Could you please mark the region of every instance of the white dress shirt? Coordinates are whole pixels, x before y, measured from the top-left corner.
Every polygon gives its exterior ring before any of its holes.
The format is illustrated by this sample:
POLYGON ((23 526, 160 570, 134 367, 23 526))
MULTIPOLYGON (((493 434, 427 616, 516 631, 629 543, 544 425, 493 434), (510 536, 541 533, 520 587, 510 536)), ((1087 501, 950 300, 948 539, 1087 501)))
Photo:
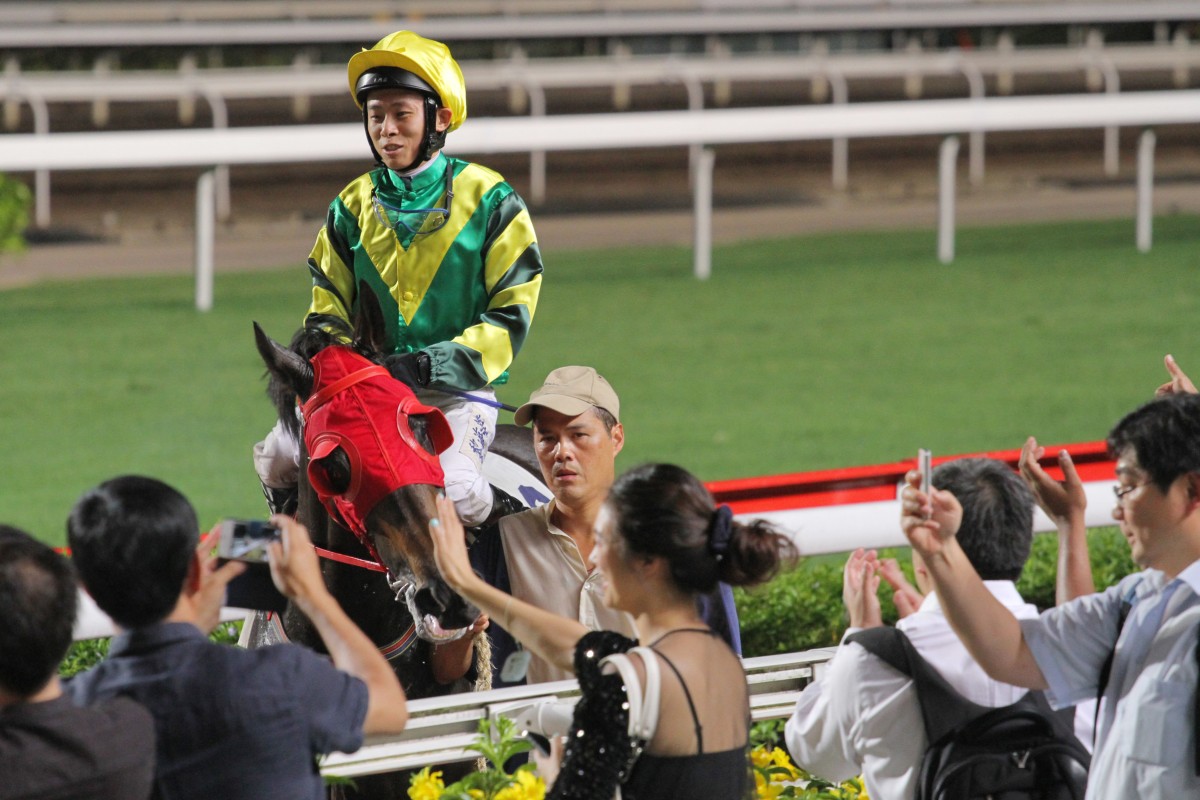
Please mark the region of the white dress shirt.
MULTIPOLYGON (((843 643, 818 680, 805 687, 785 728, 786 744, 796 764, 827 780, 840 781, 862 773, 871 800, 910 800, 915 792, 921 760, 926 748, 924 724, 912 681, 855 643, 843 643)), ((972 659, 944 616, 935 593, 928 594, 917 612, 899 621, 897 627, 907 635, 919 654, 964 697, 980 705, 995 707, 1011 704, 1025 694, 1026 689, 995 681, 972 659)), ((1012 581, 984 581, 986 587, 1018 620, 1037 617, 1036 607, 1023 601, 1012 581)))

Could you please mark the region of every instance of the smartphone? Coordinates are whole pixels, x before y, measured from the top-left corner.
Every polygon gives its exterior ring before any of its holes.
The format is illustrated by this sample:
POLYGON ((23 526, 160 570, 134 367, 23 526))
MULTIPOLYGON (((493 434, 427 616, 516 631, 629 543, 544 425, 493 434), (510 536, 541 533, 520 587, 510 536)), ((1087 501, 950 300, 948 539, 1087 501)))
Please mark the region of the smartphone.
POLYGON ((929 493, 931 489, 931 451, 923 448, 918 451, 918 467, 921 479, 920 488, 921 492, 925 494, 929 493))
POLYGON ((271 542, 278 540, 280 535, 278 530, 265 521, 253 520, 226 519, 222 521, 218 547, 218 558, 256 563, 266 562, 268 558, 268 547, 271 542))

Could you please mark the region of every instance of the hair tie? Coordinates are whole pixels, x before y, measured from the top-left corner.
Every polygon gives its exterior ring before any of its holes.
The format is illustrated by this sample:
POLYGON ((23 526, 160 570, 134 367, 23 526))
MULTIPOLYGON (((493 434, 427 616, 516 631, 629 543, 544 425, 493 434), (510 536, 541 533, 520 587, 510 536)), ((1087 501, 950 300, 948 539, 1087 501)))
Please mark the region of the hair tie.
POLYGON ((715 509, 709 533, 708 550, 715 556, 718 561, 722 559, 728 550, 733 530, 732 525, 733 513, 729 505, 723 504, 715 509))

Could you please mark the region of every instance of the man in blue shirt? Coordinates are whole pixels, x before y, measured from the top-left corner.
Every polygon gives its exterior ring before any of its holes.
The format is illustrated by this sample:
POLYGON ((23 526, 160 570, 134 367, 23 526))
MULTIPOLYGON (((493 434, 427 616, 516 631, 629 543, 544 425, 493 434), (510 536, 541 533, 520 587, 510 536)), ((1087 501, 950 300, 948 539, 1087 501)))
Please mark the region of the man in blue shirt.
POLYGON ((361 746, 364 734, 399 734, 408 719, 404 692, 385 659, 346 615, 325 587, 306 529, 287 516, 272 517, 282 536, 270 545, 270 570, 276 586, 308 616, 324 641, 332 661, 300 647, 288 645, 249 650, 215 644, 205 636, 217 623, 226 585, 246 567, 233 560, 218 568, 201 539, 192 505, 174 488, 151 478, 124 476, 103 483, 79 499, 68 521, 68 539, 82 583, 101 609, 124 631, 112 641, 108 659, 69 682, 67 692, 80 704, 122 694, 144 704, 154 717, 158 735, 154 798, 213 800, 290 800, 325 796, 315 757, 332 751, 352 752, 361 746))
POLYGON ((928 569, 950 623, 976 659, 995 680, 1046 691, 1052 703, 1060 708, 1101 694, 1102 701, 1087 791, 1087 800, 1161 799, 1200 796, 1200 766, 1196 753, 1197 632, 1200 628, 1200 394, 1169 394, 1144 405, 1124 417, 1108 435, 1109 452, 1117 459, 1114 517, 1130 545, 1131 558, 1142 570, 1101 593, 1086 595, 1043 613, 1040 617, 1018 621, 988 594, 954 536, 961 522, 961 506, 946 491, 920 492, 918 474, 909 473, 902 497, 902 528, 928 569))

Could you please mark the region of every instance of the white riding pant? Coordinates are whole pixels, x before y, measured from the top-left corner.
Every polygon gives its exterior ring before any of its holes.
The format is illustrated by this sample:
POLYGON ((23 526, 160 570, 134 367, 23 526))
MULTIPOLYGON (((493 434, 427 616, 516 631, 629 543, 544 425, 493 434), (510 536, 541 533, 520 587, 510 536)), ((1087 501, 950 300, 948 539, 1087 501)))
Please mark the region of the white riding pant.
MULTIPOLYGON (((453 434, 453 444, 438 456, 445 478, 445 489, 465 526, 478 525, 486 519, 492 509, 493 497, 491 487, 482 473, 482 462, 495 436, 498 410, 493 406, 432 390, 423 390, 416 394, 422 403, 439 408, 446 416, 453 434)), ((254 445, 253 457, 256 471, 264 485, 273 488, 286 488, 296 486, 298 479, 300 447, 279 421, 263 440, 254 445)), ((473 395, 483 400, 495 402, 495 392, 489 388, 472 391, 473 395)))

